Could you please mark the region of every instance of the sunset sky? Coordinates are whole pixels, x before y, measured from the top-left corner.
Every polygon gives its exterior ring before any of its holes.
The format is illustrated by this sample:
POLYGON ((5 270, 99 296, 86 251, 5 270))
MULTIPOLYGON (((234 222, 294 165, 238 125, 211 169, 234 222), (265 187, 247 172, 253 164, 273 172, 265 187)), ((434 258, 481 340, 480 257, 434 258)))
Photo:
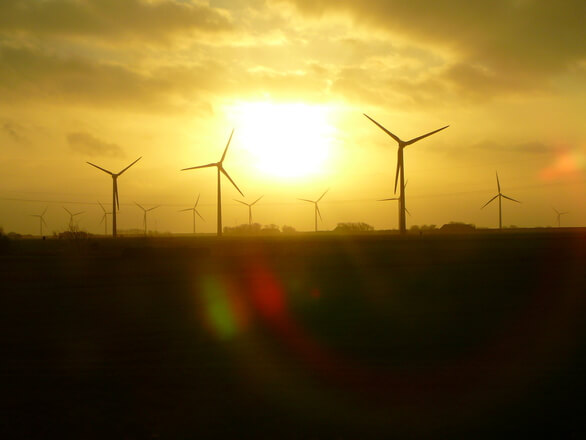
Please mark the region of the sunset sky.
POLYGON ((142 227, 142 211, 133 204, 162 206, 149 214, 149 228, 164 232, 191 232, 191 213, 177 211, 190 207, 201 193, 198 232, 216 232, 216 169, 183 171, 179 169, 219 161, 232 129, 235 133, 224 166, 245 194, 244 200, 226 179, 222 181, 224 227, 248 222, 248 209, 232 199, 252 201, 264 195, 253 211, 254 220, 262 224, 290 225, 299 230, 313 230, 313 206, 296 198, 315 199, 331 188, 320 204, 324 230, 332 229, 340 222, 365 222, 379 229, 397 229, 397 202, 376 202, 393 195, 397 144, 362 115, 368 114, 402 139, 409 139, 449 124, 449 128, 405 149, 408 226, 459 221, 486 227, 498 227, 498 204, 479 208, 497 193, 495 171, 499 173, 503 193, 523 203, 503 202, 503 224, 527 227, 556 225, 555 209, 567 212, 561 226, 586 226, 586 2, 582 0, 542 1, 534 0, 454 1, 246 0, 1 0, 0 7, 0 223, 4 231, 38 234, 38 215, 48 206, 46 218, 49 232, 67 229, 68 216, 62 207, 85 212, 78 225, 89 232, 104 232, 98 200, 111 209, 111 178, 85 163, 89 161, 117 173, 140 156, 144 158, 119 178, 119 230, 142 227))

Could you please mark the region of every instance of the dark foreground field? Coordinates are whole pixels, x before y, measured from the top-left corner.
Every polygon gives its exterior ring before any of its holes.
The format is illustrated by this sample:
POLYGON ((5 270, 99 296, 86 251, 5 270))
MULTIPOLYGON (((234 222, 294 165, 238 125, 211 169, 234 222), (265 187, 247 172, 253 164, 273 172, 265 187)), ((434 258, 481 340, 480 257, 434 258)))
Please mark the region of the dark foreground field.
POLYGON ((212 238, 143 240, 15 241, 0 254, 0 378, 0 432, 4 438, 59 437, 96 438, 346 438, 431 437, 440 438, 544 435, 551 438, 584 438, 586 335, 585 317, 586 267, 586 235, 579 231, 561 233, 412 237, 364 236, 360 237, 320 236, 217 240, 212 238))

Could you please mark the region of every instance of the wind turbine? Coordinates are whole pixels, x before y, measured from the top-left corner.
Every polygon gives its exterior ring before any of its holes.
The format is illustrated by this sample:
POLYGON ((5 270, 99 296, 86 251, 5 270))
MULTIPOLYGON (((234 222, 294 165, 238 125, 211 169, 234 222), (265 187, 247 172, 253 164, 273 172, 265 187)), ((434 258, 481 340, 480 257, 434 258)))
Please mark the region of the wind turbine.
POLYGON ((250 204, 243 201, 238 200, 234 199, 235 201, 245 205, 248 206, 249 212, 249 226, 252 225, 252 206, 256 204, 263 196, 262 196, 258 198, 258 199, 251 203, 250 204))
POLYGON ((492 198, 484 205, 483 205, 481 209, 482 209, 489 204, 498 197, 499 201, 499 229, 502 229, 502 198, 504 198, 518 203, 522 203, 520 201, 516 200, 505 195, 501 193, 501 189, 499 180, 498 175, 498 173, 496 173, 497 186, 498 190, 498 194, 496 195, 492 198))
MULTIPOLYGON (((400 200, 399 197, 392 197, 394 198, 390 198, 380 199, 376 201, 387 201, 400 200)), ((405 207, 404 208, 408 215, 411 216, 410 212, 408 210, 405 205, 405 207)), ((408 181, 406 181, 404 187, 406 188, 408 181)))
POLYGON ((104 214, 99 224, 104 223, 105 227, 105 235, 107 235, 107 215, 112 214, 112 212, 107 212, 102 204, 98 201, 98 203, 103 211, 104 214))
POLYGON ((48 205, 40 215, 31 215, 31 216, 40 218, 39 219, 40 225, 40 235, 42 238, 43 234, 43 223, 46 227, 47 225, 44 219, 44 216, 48 208, 48 205))
POLYGON ((400 180, 399 211, 399 229, 402 234, 406 233, 406 228, 405 213, 406 209, 405 204, 404 164, 403 151, 405 147, 434 134, 448 127, 448 125, 433 131, 407 141, 404 141, 389 131, 376 121, 365 114, 364 115, 382 130, 391 137, 398 143, 398 153, 394 192, 396 193, 397 189, 398 180, 400 180))
POLYGON ((63 207, 70 216, 69 225, 69 230, 71 230, 72 229, 74 224, 73 225, 74 218, 75 216, 80 215, 84 213, 84 211, 73 213, 67 209, 68 208, 63 207))
POLYGON ((561 227, 561 216, 564 215, 568 214, 568 212, 560 212, 558 211, 554 208, 552 208, 555 212, 557 216, 558 229, 559 228, 561 227))
POLYGON ((234 132, 234 129, 233 129, 230 136, 222 156, 219 162, 203 165, 186 168, 180 171, 188 170, 211 167, 217 167, 217 235, 222 237, 222 220, 221 197, 221 173, 223 173, 229 180, 243 197, 245 196, 229 175, 223 166, 223 163, 234 132))
POLYGON ((144 214, 143 220, 144 226, 144 234, 146 237, 147 233, 147 213, 159 207, 160 205, 155 206, 148 209, 146 209, 142 206, 139 204, 135 202, 136 205, 143 210, 144 214))
POLYGON ((203 218, 196 209, 199 201, 200 195, 198 195, 198 197, 193 207, 191 208, 184 209, 180 210, 180 212, 191 211, 193 211, 193 233, 195 236, 196 230, 196 223, 195 218, 196 214, 204 221, 205 221, 203 218))
POLYGON ((314 214, 315 218, 315 232, 319 231, 318 230, 317 225, 317 220, 318 214, 321 221, 322 219, 321 214, 319 208, 318 203, 325 195, 329 190, 328 188, 317 200, 313 201, 314 200, 304 199, 297 199, 299 200, 308 202, 314 204, 315 210, 314 214))
POLYGON ((117 208, 119 211, 119 202, 118 191, 117 178, 121 175, 133 165, 143 157, 140 157, 137 159, 121 171, 118 173, 113 173, 92 163, 88 162, 88 164, 97 168, 112 176, 113 184, 113 204, 112 219, 113 227, 112 225, 113 235, 114 239, 117 235, 117 229, 116 216, 117 208))

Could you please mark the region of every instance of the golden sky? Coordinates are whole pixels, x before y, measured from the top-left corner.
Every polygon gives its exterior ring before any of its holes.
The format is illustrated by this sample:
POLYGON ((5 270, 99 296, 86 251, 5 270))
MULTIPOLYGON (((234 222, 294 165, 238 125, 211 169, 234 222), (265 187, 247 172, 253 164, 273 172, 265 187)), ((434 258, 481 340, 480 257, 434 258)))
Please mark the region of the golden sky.
POLYGON ((142 228, 142 211, 133 204, 161 207, 149 213, 149 229, 174 232, 190 232, 191 214, 177 211, 191 206, 201 193, 199 232, 215 232, 216 179, 214 169, 178 171, 182 168, 218 161, 232 129, 236 129, 224 166, 247 197, 243 199, 226 179, 223 183, 224 226, 247 223, 248 209, 232 199, 252 201, 264 195, 253 211, 254 222, 312 230, 314 207, 296 198, 315 199, 330 187, 320 206, 323 217, 322 229, 332 229, 340 222, 366 222, 378 229, 397 228, 397 204, 375 200, 393 196, 397 144, 361 114, 367 113, 399 137, 409 139, 449 124, 449 128, 405 149, 408 226, 459 221, 494 228, 498 223, 497 204, 480 209, 496 192, 495 170, 499 173, 503 193, 524 203, 503 202, 503 224, 527 227, 556 225, 555 209, 570 212, 562 218, 562 226, 586 225, 586 3, 582 0, 547 1, 525 0, 464 1, 242 0, 179 1, 167 0, 3 0, 0 6, 0 224, 7 232, 38 233, 38 219, 31 217, 49 206, 46 216, 49 231, 64 231, 69 217, 62 207, 81 212, 80 228, 101 233, 99 201, 111 207, 111 178, 86 164, 86 160, 116 172, 140 156, 144 158, 119 178, 119 229, 142 228))

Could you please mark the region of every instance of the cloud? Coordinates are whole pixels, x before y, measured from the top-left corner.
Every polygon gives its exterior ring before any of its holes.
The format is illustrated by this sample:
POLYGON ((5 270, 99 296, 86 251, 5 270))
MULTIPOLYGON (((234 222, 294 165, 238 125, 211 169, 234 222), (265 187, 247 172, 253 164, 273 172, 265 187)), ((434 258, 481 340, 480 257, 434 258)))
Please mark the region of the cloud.
POLYGON ((138 39, 152 41, 163 40, 179 33, 215 33, 229 31, 232 26, 230 19, 223 11, 215 9, 201 3, 181 2, 166 0, 151 2, 136 0, 52 0, 23 2, 19 0, 3 0, 0 4, 0 34, 15 33, 38 36, 74 36, 93 37, 101 39, 112 39, 120 42, 122 38, 138 39))
POLYGON ((355 25, 388 33, 389 36, 442 50, 447 59, 453 56, 454 65, 445 73, 444 78, 467 88, 481 87, 487 92, 507 92, 518 86, 525 88, 534 87, 543 79, 569 70, 586 59, 586 29, 583 24, 583 19, 586 15, 586 3, 582 0, 566 0, 562 2, 523 0, 496 0, 488 2, 472 2, 465 0, 452 0, 439 2, 431 0, 375 0, 367 2, 358 2, 351 0, 271 0, 277 4, 288 3, 294 5, 301 14, 324 21, 337 14, 350 17, 355 25))
POLYGON ((115 157, 123 157, 125 156, 120 146, 114 143, 109 143, 99 139, 88 133, 82 132, 74 132, 67 135, 67 141, 71 150, 80 154, 92 157, 102 156, 115 157))
POLYGON ((30 142, 26 133, 27 129, 22 125, 12 121, 5 121, 0 124, 1 131, 7 135, 14 143, 21 145, 29 145, 30 142))

